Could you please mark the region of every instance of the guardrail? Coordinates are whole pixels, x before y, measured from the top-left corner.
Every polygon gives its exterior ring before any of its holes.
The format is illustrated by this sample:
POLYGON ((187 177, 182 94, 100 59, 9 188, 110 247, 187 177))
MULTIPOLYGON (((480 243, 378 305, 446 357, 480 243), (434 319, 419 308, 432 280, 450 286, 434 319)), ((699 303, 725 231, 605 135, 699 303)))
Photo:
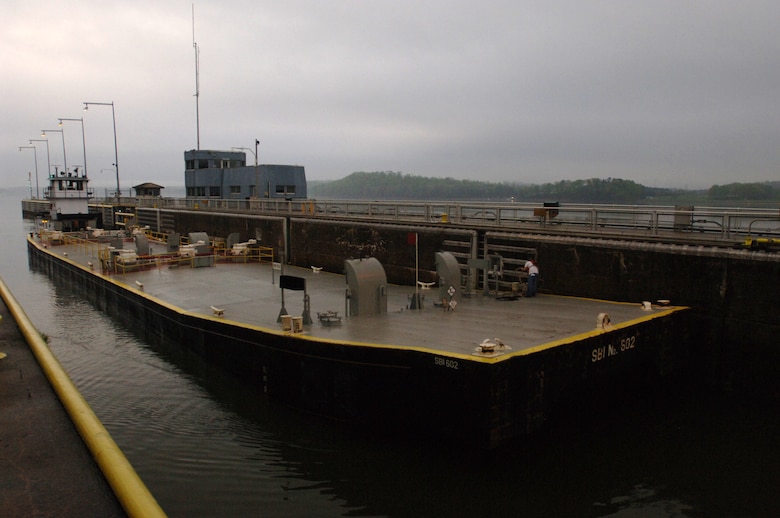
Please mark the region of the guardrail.
POLYGON ((474 202, 322 200, 249 199, 245 200, 164 198, 145 199, 138 198, 138 207, 145 207, 250 213, 255 214, 399 222, 410 224, 444 224, 518 231, 538 229, 549 231, 583 232, 599 234, 629 234, 647 236, 658 236, 665 233, 686 234, 695 233, 712 240, 734 241, 751 237, 780 237, 780 208, 693 207, 689 206, 574 204, 506 203, 474 202))

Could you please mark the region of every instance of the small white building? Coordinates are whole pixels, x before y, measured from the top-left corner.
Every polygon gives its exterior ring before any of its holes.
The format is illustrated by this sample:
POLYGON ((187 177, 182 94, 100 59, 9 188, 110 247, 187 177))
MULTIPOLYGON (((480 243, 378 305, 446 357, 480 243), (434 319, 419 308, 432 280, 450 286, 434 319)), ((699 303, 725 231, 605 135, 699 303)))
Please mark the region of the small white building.
POLYGON ((134 186, 133 187, 137 197, 161 197, 161 192, 164 187, 150 182, 147 182, 134 186))

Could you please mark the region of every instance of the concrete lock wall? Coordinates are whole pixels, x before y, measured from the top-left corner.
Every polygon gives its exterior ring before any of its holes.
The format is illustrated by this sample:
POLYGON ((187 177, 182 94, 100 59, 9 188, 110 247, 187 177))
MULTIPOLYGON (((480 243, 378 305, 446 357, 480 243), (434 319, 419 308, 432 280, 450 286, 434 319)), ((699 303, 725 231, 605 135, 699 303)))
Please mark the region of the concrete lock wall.
POLYGON ((541 271, 541 289, 552 293, 622 301, 636 301, 668 299, 674 304, 689 306, 693 309, 690 343, 693 371, 705 380, 739 389, 759 392, 776 385, 780 368, 780 347, 775 345, 780 328, 780 291, 777 284, 780 279, 780 254, 680 245, 506 234, 504 240, 517 245, 536 248, 541 271))
POLYGON ((742 390, 759 392, 776 389, 780 375, 780 346, 776 345, 780 330, 780 253, 668 244, 478 231, 446 226, 419 226, 365 223, 316 219, 256 216, 185 211, 169 211, 178 232, 203 231, 212 236, 226 237, 233 232, 240 232, 242 240, 262 234, 262 245, 275 247, 275 257, 286 251, 286 262, 302 267, 317 266, 336 273, 343 273, 344 259, 375 256, 386 269, 388 283, 412 285, 415 279, 415 253, 419 254, 420 282, 436 281, 435 252, 451 251, 462 265, 470 258, 483 258, 486 251, 514 249, 523 252, 501 252, 517 265, 526 256, 535 254, 541 270, 540 292, 634 302, 668 299, 674 304, 690 306, 693 310, 690 338, 692 372, 706 382, 742 390), (417 246, 410 244, 409 233, 418 233, 417 246))

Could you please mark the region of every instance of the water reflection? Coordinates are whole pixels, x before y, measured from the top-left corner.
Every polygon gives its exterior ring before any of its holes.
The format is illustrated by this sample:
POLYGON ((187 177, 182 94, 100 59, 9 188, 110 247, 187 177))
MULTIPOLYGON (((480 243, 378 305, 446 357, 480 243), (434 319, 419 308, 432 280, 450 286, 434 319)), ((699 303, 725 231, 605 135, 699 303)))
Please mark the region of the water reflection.
POLYGON ((570 412, 565 423, 557 423, 542 437, 487 454, 444 444, 416 443, 404 438, 368 433, 287 407, 242 384, 172 344, 145 342, 53 283, 56 334, 52 346, 97 412, 170 516, 254 515, 281 516, 595 516, 695 516, 704 510, 728 510, 724 515, 758 515, 776 497, 766 484, 754 485, 765 476, 777 483, 779 418, 761 407, 722 397, 711 398, 679 383, 648 394, 632 394, 570 412), (728 499, 735 486, 748 498, 728 499), (73 315, 89 316, 90 330, 73 315))

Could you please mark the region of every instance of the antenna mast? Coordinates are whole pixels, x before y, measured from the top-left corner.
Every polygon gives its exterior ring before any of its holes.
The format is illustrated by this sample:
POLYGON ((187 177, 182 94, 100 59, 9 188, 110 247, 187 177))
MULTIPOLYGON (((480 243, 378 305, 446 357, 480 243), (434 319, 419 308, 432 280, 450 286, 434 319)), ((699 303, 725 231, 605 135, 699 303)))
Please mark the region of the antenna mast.
POLYGON ((198 45, 195 40, 195 32, 194 3, 192 6, 192 24, 193 46, 195 54, 195 92, 194 96, 196 101, 196 122, 197 144, 197 150, 200 150, 200 137, 199 114, 199 50, 198 45))

